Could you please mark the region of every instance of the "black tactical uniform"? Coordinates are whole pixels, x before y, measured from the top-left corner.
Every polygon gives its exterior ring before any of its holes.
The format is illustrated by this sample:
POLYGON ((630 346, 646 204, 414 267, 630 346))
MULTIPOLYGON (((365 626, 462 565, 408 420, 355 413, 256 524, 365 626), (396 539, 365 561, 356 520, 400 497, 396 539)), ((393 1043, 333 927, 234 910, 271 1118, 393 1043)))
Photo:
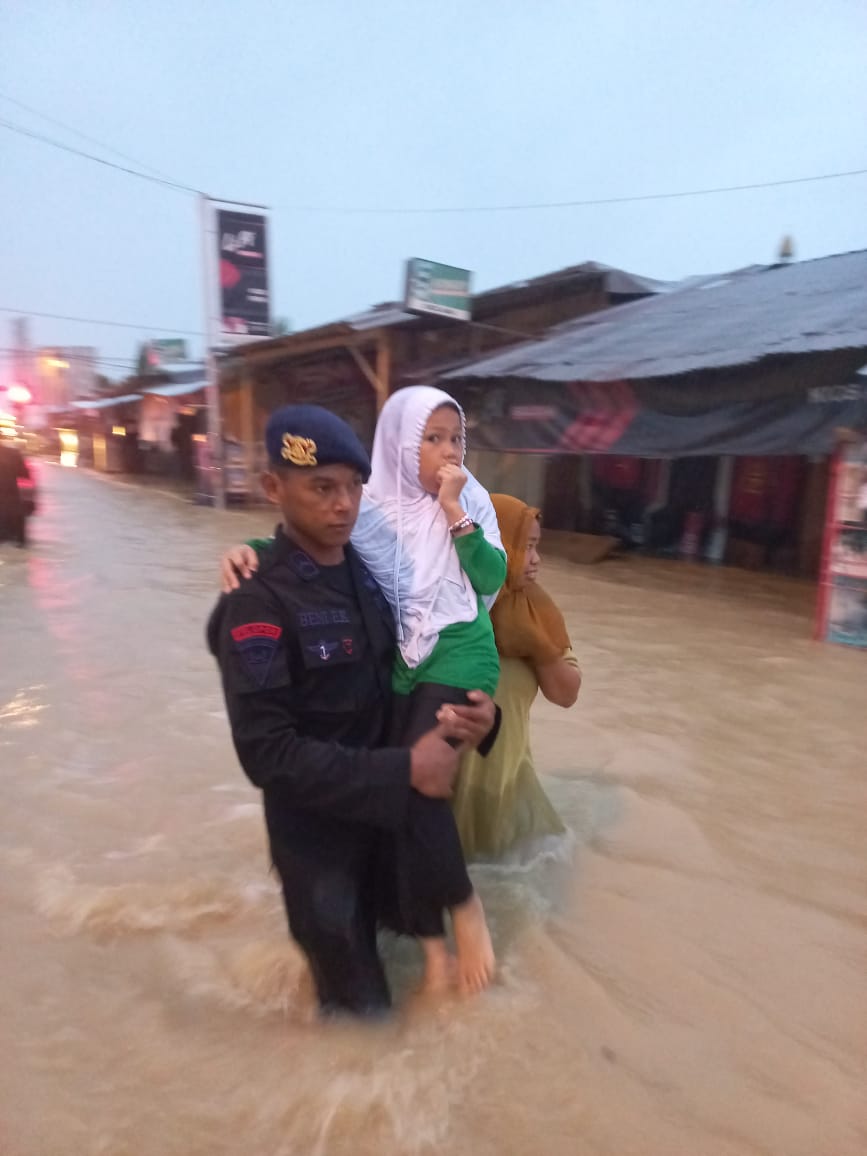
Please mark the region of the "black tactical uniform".
POLYGON ((26 520, 27 512, 19 488, 19 480, 30 479, 30 473, 25 460, 17 448, 0 444, 0 542, 10 537, 23 547, 26 542, 26 520))
POLYGON ((290 931, 309 958, 322 1008, 368 1013, 386 1009, 391 1002, 375 940, 377 922, 408 928, 415 922, 398 893, 398 876, 406 874, 404 835, 410 786, 410 755, 407 749, 382 749, 388 730, 395 639, 392 614, 375 581, 348 545, 341 565, 320 566, 279 530, 272 545, 261 553, 258 572, 217 604, 208 626, 208 644, 219 662, 235 748, 246 774, 262 791, 272 856, 282 880, 290 931))

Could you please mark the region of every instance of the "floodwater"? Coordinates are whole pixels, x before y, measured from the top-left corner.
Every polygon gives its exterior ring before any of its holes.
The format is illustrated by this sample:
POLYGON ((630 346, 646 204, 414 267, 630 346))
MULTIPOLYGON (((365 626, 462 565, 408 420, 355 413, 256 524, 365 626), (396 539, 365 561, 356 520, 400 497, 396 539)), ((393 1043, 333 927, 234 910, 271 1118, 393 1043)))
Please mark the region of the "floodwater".
POLYGON ((810 642, 813 593, 807 584, 684 565, 625 560, 587 569, 548 559, 545 582, 565 610, 586 682, 573 711, 538 706, 533 740, 545 783, 574 833, 570 856, 477 873, 502 963, 500 984, 476 1002, 430 1005, 413 998, 414 947, 386 948, 401 1011, 392 1025, 376 1029, 316 1024, 303 968, 286 938, 280 898, 268 871, 258 799, 235 763, 203 624, 216 590, 216 557, 223 546, 269 525, 267 512, 219 513, 116 481, 46 465, 32 551, 0 546, 0 1146, 3 1156, 358 1156, 449 1152, 451 1156, 862 1156, 867 1150, 867 769, 864 694, 867 654, 810 642))

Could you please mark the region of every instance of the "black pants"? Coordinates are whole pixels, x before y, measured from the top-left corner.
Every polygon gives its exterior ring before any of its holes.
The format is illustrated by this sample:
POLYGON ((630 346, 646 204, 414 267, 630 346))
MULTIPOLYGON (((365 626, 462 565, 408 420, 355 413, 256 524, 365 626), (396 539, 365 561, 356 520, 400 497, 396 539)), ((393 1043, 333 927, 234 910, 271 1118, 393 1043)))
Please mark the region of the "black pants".
MULTIPOLYGON (((378 926, 413 936, 434 937, 444 935, 443 911, 466 901, 473 894, 450 804, 409 791, 407 823, 397 834, 308 812, 292 812, 276 786, 265 790, 265 809, 273 864, 280 876, 290 933, 309 961, 321 1009, 327 1014, 341 1012, 370 1017, 381 1016, 392 1004, 376 941, 378 926)), ((408 746, 435 724, 436 711, 444 702, 466 703, 464 691, 431 684, 419 687, 413 695, 396 697, 391 740, 392 745, 408 746)))
POLYGON ((24 513, 20 506, 14 506, 7 508, 0 508, 0 542, 8 538, 21 546, 26 545, 26 539, 27 521, 24 513))
MULTIPOLYGON (((431 799, 411 789, 406 827, 397 840, 396 853, 402 931, 421 937, 437 937, 445 934, 443 912, 467 901, 473 893, 452 809, 447 799, 431 799)), ((421 736, 436 725, 436 712, 443 703, 468 704, 464 690, 439 684, 421 684, 408 696, 396 695, 394 701, 391 746, 410 747, 421 736)))
POLYGON ((281 879, 289 929, 310 964, 320 1007, 324 1013, 348 1012, 369 1017, 381 1015, 392 1006, 383 966, 377 951, 376 936, 383 912, 395 905, 382 889, 394 889, 396 876, 393 861, 389 873, 387 860, 391 851, 384 834, 373 828, 309 814, 289 817, 282 814, 277 831, 269 824, 272 861, 281 879))

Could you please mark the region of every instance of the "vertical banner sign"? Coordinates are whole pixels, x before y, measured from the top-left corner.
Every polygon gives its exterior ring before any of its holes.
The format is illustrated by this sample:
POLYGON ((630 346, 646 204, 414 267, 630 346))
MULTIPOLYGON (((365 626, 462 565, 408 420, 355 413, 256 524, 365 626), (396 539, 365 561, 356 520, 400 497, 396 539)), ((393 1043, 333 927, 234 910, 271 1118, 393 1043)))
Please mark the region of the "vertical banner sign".
POLYGON ((826 526, 825 545, 820 585, 818 636, 828 641, 867 648, 867 439, 854 437, 842 443, 835 458, 826 526))
POLYGON ((269 337, 271 332, 267 268, 266 219, 263 215, 227 210, 217 210, 217 237, 219 249, 219 278, 220 334, 238 337, 269 337))

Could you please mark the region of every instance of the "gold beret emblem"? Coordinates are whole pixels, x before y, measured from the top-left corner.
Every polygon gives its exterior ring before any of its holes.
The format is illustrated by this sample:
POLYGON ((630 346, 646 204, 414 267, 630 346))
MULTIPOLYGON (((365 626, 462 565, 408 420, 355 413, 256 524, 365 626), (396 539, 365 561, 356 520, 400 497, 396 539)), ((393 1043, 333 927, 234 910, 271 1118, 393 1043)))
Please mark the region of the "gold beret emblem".
POLYGON ((283 446, 281 453, 282 458, 297 466, 314 466, 318 464, 316 455, 317 447, 315 440, 297 435, 285 433, 282 440, 283 446))

